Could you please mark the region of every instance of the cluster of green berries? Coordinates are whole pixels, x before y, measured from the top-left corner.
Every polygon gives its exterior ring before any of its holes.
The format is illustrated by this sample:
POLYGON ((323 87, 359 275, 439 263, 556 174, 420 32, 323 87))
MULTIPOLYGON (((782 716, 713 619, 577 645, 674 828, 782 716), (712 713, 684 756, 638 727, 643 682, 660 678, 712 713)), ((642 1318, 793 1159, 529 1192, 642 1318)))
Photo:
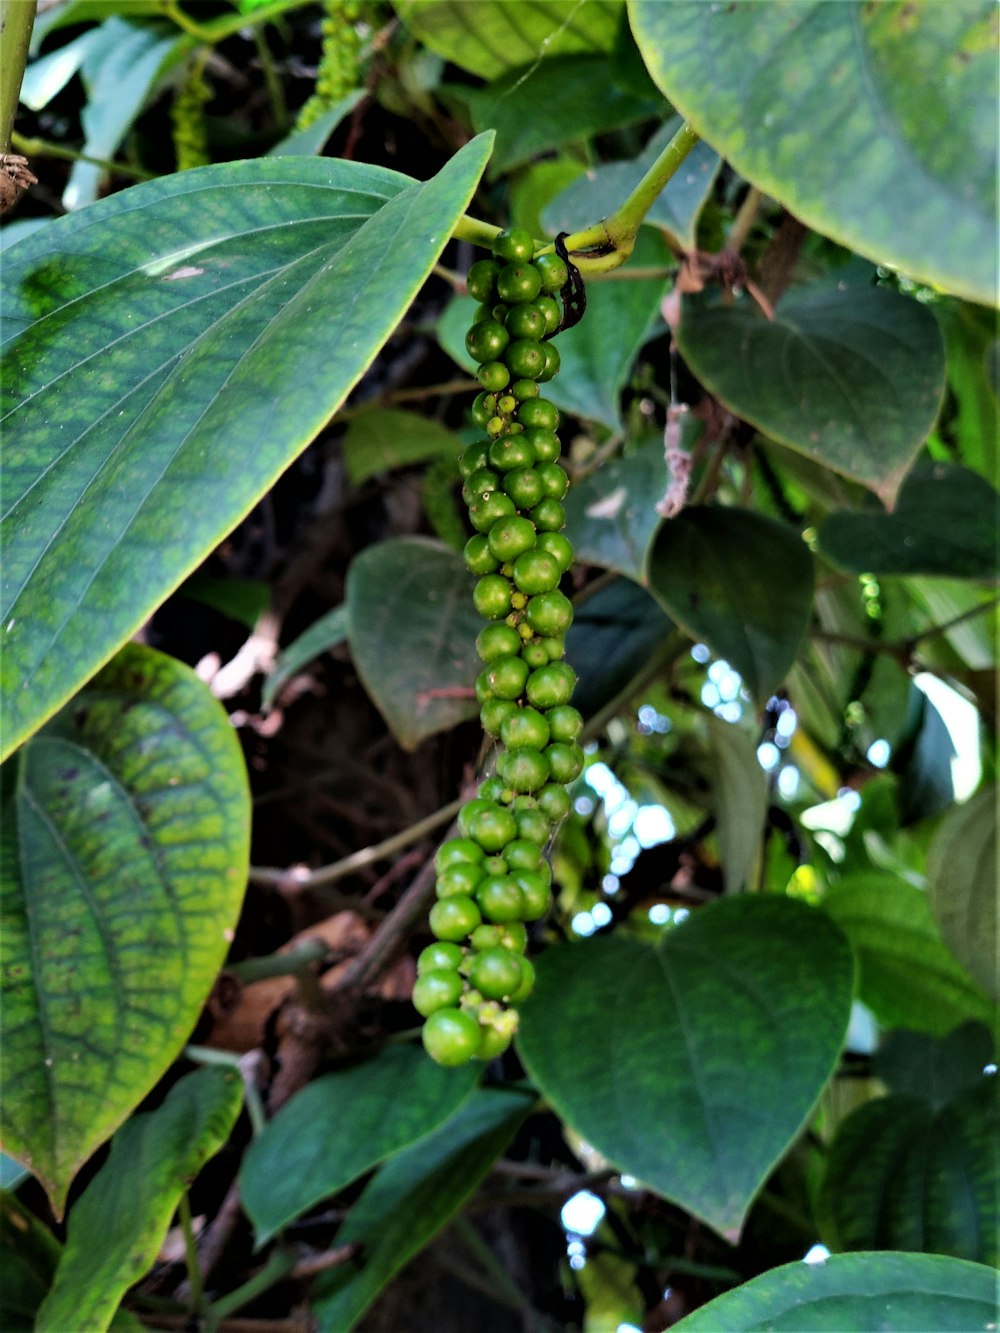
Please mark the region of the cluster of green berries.
POLYGON ((177 172, 210 164, 204 108, 213 95, 213 90, 204 78, 201 60, 191 65, 171 104, 172 137, 175 154, 177 172))
POLYGON ((465 562, 476 578, 474 606, 488 623, 476 638, 476 649, 485 667, 475 681, 484 732, 501 741, 495 771, 458 815, 460 836, 445 843, 436 855, 437 899, 429 918, 436 941, 421 953, 412 1001, 425 1019, 423 1041, 432 1058, 448 1066, 496 1056, 508 1047, 517 1027, 517 1004, 531 992, 534 970, 524 955, 527 924, 544 916, 551 902, 551 871, 543 853, 557 823, 571 808, 566 785, 580 774, 585 760, 578 741, 584 720, 570 702, 576 675, 563 658, 573 607, 558 585, 573 561, 573 548, 562 532, 568 476, 559 463, 558 410, 538 389, 559 370, 558 354, 547 339, 558 330, 563 312, 556 295, 568 281, 567 264, 553 253, 533 258, 534 244, 528 232, 512 227, 495 237, 492 258, 474 263, 468 275, 468 291, 480 302, 465 342, 482 386, 471 412, 485 436, 458 459, 474 535, 465 546, 465 562))
POLYGON ((361 0, 326 0, 324 17, 321 24, 322 44, 315 91, 299 112, 295 128, 304 130, 360 84, 359 62, 361 50, 361 37, 357 27, 361 14, 361 0))

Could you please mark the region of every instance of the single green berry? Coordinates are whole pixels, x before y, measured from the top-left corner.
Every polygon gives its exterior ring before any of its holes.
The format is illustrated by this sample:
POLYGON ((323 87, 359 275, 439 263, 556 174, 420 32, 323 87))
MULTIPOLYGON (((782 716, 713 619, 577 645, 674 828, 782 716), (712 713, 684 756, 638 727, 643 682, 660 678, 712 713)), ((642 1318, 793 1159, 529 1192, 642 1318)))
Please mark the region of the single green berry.
POLYGON ((530 841, 539 846, 544 846, 551 836, 552 830, 550 820, 540 809, 522 809, 515 813, 518 841, 530 841))
POLYGON ((503 268, 497 278, 497 290, 502 300, 510 305, 529 304, 541 293, 541 275, 531 263, 510 263, 503 268))
POLYGON ((512 655, 494 658, 487 666, 483 674, 488 678, 491 697, 502 700, 517 700, 523 694, 530 670, 521 657, 512 655))
POLYGON ((542 750, 549 743, 550 730, 546 715, 529 706, 519 709, 508 717, 501 729, 503 744, 511 751, 524 748, 542 750))
POLYGON ((531 519, 535 524, 539 531, 548 531, 557 532, 565 526, 566 518, 565 509, 559 501, 544 497, 530 512, 531 519))
POLYGON ((529 793, 539 790, 548 781, 550 774, 548 764, 541 751, 526 748, 503 751, 497 759, 498 772, 514 791, 529 793))
POLYGON ((520 888, 512 877, 490 877, 482 881, 477 892, 477 901, 483 916, 492 922, 503 923, 523 920, 524 899, 520 888))
POLYGON ((569 744, 576 742, 583 728, 583 718, 576 708, 569 705, 560 705, 548 710, 545 715, 550 731, 552 741, 569 744))
POLYGON ((573 614, 572 604, 564 594, 557 590, 552 590, 531 597, 525 611, 525 619, 535 632, 546 637, 564 634, 572 622, 573 614))
POLYGON ((496 282, 501 266, 495 260, 485 259, 473 263, 468 272, 466 282, 468 293, 475 299, 484 303, 491 303, 495 301, 496 293, 496 282))
MULTIPOLYGON (((543 550, 531 549, 518 556, 514 562, 512 573, 514 582, 518 590, 531 596, 538 594, 546 594, 557 589, 562 573, 554 556, 543 550)), ((530 618, 528 622, 534 630, 538 628, 530 618)))
POLYGON ((509 312, 505 321, 505 327, 512 338, 540 340, 545 331, 545 319, 541 311, 533 304, 514 305, 509 312))
MULTIPOLYGON (((506 329, 498 320, 490 319, 473 325, 466 335, 465 343, 468 354, 477 362, 484 363, 498 360, 507 348, 510 340, 506 329)), ((541 369, 544 369, 545 358, 543 353, 541 369)))
POLYGON ((524 909, 523 920, 528 921, 538 920, 545 915, 551 905, 551 889, 545 875, 537 868, 515 870, 512 875, 521 892, 524 909))
POLYGON ((542 290, 549 294, 559 292, 569 279, 569 273, 566 263, 557 255, 553 253, 539 255, 534 261, 534 265, 539 272, 542 290))
POLYGON ((419 1013, 425 1017, 440 1009, 457 1004, 461 996, 464 987, 462 978, 457 971, 437 969, 424 972, 418 976, 412 990, 412 1003, 419 1013))
POLYGON ((476 1057, 479 1061, 488 1061, 496 1058, 503 1054, 510 1046, 513 1039, 513 1033, 499 1030, 492 1026, 488 1025, 481 1028, 482 1034, 480 1048, 476 1057))
POLYGON ((483 924, 476 928, 469 940, 472 949, 478 952, 484 950, 501 946, 504 935, 504 930, 501 926, 483 924))
POLYGON ((495 804, 492 800, 479 796, 464 803, 459 813, 457 820, 460 832, 463 838, 471 839, 470 822, 476 815, 482 811, 495 809, 495 804))
POLYGON ((525 467, 506 473, 503 479, 502 488, 511 498, 520 510, 531 510, 543 497, 542 484, 534 467, 525 467))
POLYGON ((498 657, 516 655, 520 650, 520 637, 516 630, 505 624, 492 624, 483 628, 477 636, 475 643, 477 653, 481 660, 488 663, 498 657))
POLYGON ((501 473, 531 468, 535 461, 535 454, 530 442, 526 441, 523 432, 516 435, 504 436, 492 442, 488 455, 491 467, 501 473))
MULTIPOLYGON (((542 642, 533 637, 524 643, 521 649, 521 656, 532 670, 546 664, 549 659, 542 642)), ((530 634, 530 628, 525 625, 524 628, 528 629, 530 634)))
POLYGON ((518 227, 509 227, 504 229, 494 237, 491 248, 494 258, 508 263, 530 261, 534 252, 534 240, 528 231, 518 227))
POLYGON ((553 432, 557 430, 560 418, 559 411, 553 403, 543 398, 535 398, 521 403, 517 410, 517 420, 526 427, 537 427, 553 432))
POLYGON ((470 520, 478 532, 486 534, 499 519, 510 516, 516 512, 516 508, 509 496, 502 492, 496 491, 487 494, 475 500, 469 507, 470 520))
MULTIPOLYGON (((498 698, 491 698, 483 703, 480 712, 480 722, 483 730, 486 734, 496 737, 500 736, 503 723, 513 712, 517 711, 517 704, 511 700, 498 698)), ((499 792, 495 795, 491 792, 488 797, 493 800, 499 799, 499 792)))
POLYGON ((539 807, 553 822, 557 822, 565 817, 569 813, 572 804, 571 799, 565 787, 554 783, 546 786, 538 793, 539 807))
POLYGON ((501 361, 489 361, 480 366, 477 372, 477 379, 486 391, 498 392, 506 387, 510 380, 510 373, 506 365, 501 361))
MULTIPOLYGON (((493 777, 484 780, 480 785, 478 794, 480 798, 493 803, 500 801, 504 790, 504 785, 501 779, 493 777)), ((503 704, 507 706, 508 701, 495 701, 503 704)), ((480 848, 480 856, 483 853, 480 848)), ((482 864, 486 865, 485 859, 482 864)))
POLYGON ((544 711, 552 707, 569 702, 577 679, 571 667, 563 662, 551 662, 530 673, 526 685, 526 692, 529 702, 535 707, 544 711))
POLYGON ((491 553, 502 562, 514 561, 525 552, 530 551, 535 542, 535 528, 529 519, 516 514, 498 519, 491 527, 488 534, 488 543, 491 553))
POLYGON ((425 1021, 422 1033, 423 1044, 431 1058, 441 1065, 452 1067, 467 1063, 477 1056, 482 1046, 482 1030, 477 1020, 471 1015, 457 1008, 448 1007, 436 1010, 425 1021))
POLYGON ((439 875, 453 865, 474 862, 480 862, 484 859, 482 849, 470 839, 465 837, 450 839, 440 845, 435 857, 435 870, 439 875))
POLYGON ((511 395, 520 403, 531 400, 537 397, 540 391, 536 382, 530 379, 519 379, 512 384, 510 388, 511 395))
POLYGON ((564 469, 557 462, 541 464, 538 470, 545 498, 549 498, 558 501, 563 499, 569 489, 569 479, 564 469))
POLYGON ((567 572, 573 563, 574 553, 572 545, 568 538, 562 533, 550 531, 546 531, 539 534, 536 543, 537 547, 551 554, 556 560, 562 573, 567 572))
MULTIPOLYGON (((505 356, 506 363, 513 376, 520 378, 539 379, 544 371, 547 359, 545 349, 546 345, 530 339, 519 339, 509 344, 506 349, 505 356)), ((469 334, 474 333, 486 325, 475 326, 469 334)))
POLYGON ((578 745, 571 743, 555 742, 548 746, 544 753, 549 763, 552 780, 565 784, 574 781, 582 771, 584 763, 584 753, 578 745))
POLYGON ((560 457, 561 447, 558 438, 553 431, 539 427, 532 426, 524 428, 523 439, 529 444, 534 452, 535 457, 539 463, 553 463, 560 457))
MULTIPOLYGON (((501 487, 501 480, 499 474, 487 466, 476 470, 465 480, 462 490, 463 498, 466 504, 470 505, 490 494, 501 487)), ((543 465, 549 467, 555 465, 543 465)))
POLYGON ((476 955, 471 964, 469 978, 472 985, 487 999, 504 1000, 520 988, 523 978, 521 961, 518 955, 501 947, 487 948, 476 955))
POLYGON ((504 851, 504 858, 510 871, 515 872, 537 870, 541 860, 541 849, 538 843, 528 839, 517 838, 508 844, 504 851))
POLYGON ((432 907, 429 914, 430 931, 440 940, 456 942, 465 938, 480 924, 481 918, 480 910, 473 898, 469 896, 460 895, 437 900, 432 907))
POLYGON ((555 333, 562 321, 562 310, 559 302, 553 297, 549 295, 541 295, 534 304, 542 313, 546 323, 546 333, 550 335, 555 333))
POLYGON ((543 344, 545 360, 543 370, 538 376, 539 382, 547 382, 556 376, 560 368, 560 355, 556 347, 551 342, 547 342, 543 344))
POLYGON ((491 573, 478 580, 473 591, 473 602, 476 610, 485 620, 500 620, 509 613, 511 606, 511 583, 501 575, 491 573))
POLYGON ((486 875, 486 870, 481 862, 468 861, 451 865, 439 873, 436 882, 436 895, 438 899, 453 898, 460 895, 472 896, 479 883, 486 875))
MULTIPOLYGON (((479 442, 469 447, 459 456, 458 463, 459 470, 463 478, 467 479, 476 472, 488 467, 488 458, 489 442, 479 442)), ((477 402, 485 395, 479 395, 477 402)))
POLYGON ((477 576, 482 576, 498 570, 499 562, 489 549, 487 538, 485 534, 477 534, 470 538, 464 549, 464 559, 469 572, 477 576))
POLYGON ((417 960, 417 967, 418 975, 433 970, 457 970, 462 963, 465 956, 461 947, 455 943, 443 941, 435 941, 422 950, 417 960))
POLYGON ((518 1005, 529 996, 534 988, 535 978, 535 970, 529 959, 521 957, 520 961, 522 969, 522 983, 518 990, 511 996, 511 1002, 518 1005))
POLYGON ((501 928, 500 945, 522 955, 527 947, 527 929, 521 921, 503 923, 501 928))
POLYGON ((485 810, 478 811, 469 819, 469 835, 486 851, 492 853, 500 852, 516 835, 517 828, 514 816, 510 811, 497 804, 485 810))

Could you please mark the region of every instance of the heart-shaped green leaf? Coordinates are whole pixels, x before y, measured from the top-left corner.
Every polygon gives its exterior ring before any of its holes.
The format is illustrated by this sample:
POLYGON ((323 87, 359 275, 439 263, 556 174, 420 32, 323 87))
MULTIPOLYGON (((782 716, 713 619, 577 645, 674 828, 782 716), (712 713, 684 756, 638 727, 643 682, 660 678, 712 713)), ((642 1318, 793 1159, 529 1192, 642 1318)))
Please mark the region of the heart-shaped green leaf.
POLYGON ((245 889, 249 838, 249 795, 240 747, 223 709, 189 668, 153 650, 129 644, 4 770, 3 836, 2 1039, 6 1069, 2 1117, 4 1148, 35 1172, 59 1212, 74 1174, 157 1081, 188 1037, 228 949, 245 889))
POLYGON ((846 876, 824 896, 823 905, 849 939, 859 959, 859 995, 884 1024, 942 1035, 970 1017, 990 1024, 993 1015, 991 1003, 944 945, 925 892, 887 872, 874 871, 846 876))
POLYGON ((928 1333, 982 1333, 996 1318, 996 1273, 988 1267, 955 1258, 921 1254, 872 1252, 833 1256, 821 1263, 792 1263, 773 1269, 707 1303, 674 1326, 682 1333, 799 1333, 807 1329, 815 1333, 887 1333, 928 1333))
POLYGON ((671 616, 693 636, 704 640, 738 671, 755 697, 763 700, 781 684, 794 661, 812 609, 814 581, 813 561, 805 544, 792 528, 754 512, 736 508, 691 506, 659 528, 649 565, 649 585, 671 616))
POLYGON ((899 575, 920 574, 957 578, 992 579, 1000 568, 1000 554, 996 538, 1000 516, 1000 497, 989 482, 971 469, 941 462, 915 467, 904 480, 895 510, 891 514, 836 511, 825 517, 817 533, 821 550, 837 565, 852 572, 899 575))
POLYGON ((536 990, 524 1007, 518 1048, 533 1080, 573 1128, 617 1166, 723 1232, 737 1232, 758 1189, 804 1123, 835 1064, 849 1018, 854 966, 847 942, 820 912, 792 900, 752 895, 712 904, 666 933, 656 947, 618 935, 552 949, 539 960, 536 990), (755 1072, 752 1104, 741 1090, 750 1069, 755 1072))
POLYGON ((465 1202, 504 1149, 535 1101, 534 1094, 519 1088, 486 1088, 477 1090, 443 1125, 387 1162, 366 1187, 337 1235, 337 1244, 358 1243, 359 1257, 318 1277, 313 1290, 312 1307, 322 1330, 349 1330, 394 1275, 425 1246, 465 1202))
POLYGON ((150 1268, 158 1253, 179 1200, 203 1166, 225 1144, 243 1104, 243 1082, 237 1070, 209 1067, 180 1079, 157 1110, 136 1115, 121 1128, 113 1140, 109 1158, 71 1208, 65 1245, 52 1287, 39 1312, 35 1328, 41 1333, 64 1333, 68 1329, 107 1330, 124 1292, 150 1268))
POLYGON ((4 373, 5 451, 2 531, 5 553, 0 619, 5 746, 8 753, 93 673, 241 518, 336 410, 396 325, 446 243, 483 169, 489 137, 471 142, 427 185, 360 163, 301 158, 260 160, 195 170, 130 189, 34 233, 5 259, 7 342, 4 373))
POLYGON ((474 639, 483 625, 472 604, 472 581, 461 555, 426 538, 403 538, 382 542, 360 553, 349 568, 346 591, 348 641, 362 682, 401 745, 412 750, 426 737, 450 728, 479 712, 472 688, 481 664, 475 653, 474 639))
POLYGON ((841 1123, 828 1151, 818 1203, 821 1233, 826 1243, 839 1250, 892 1249, 921 1249, 990 1264, 998 1263, 1000 1163, 995 1147, 1000 1138, 1000 1108, 994 1078, 979 1073, 979 1084, 938 1109, 919 1096, 881 1097, 858 1108, 841 1123))
POLYGON ((780 4, 765 0, 715 6, 694 0, 629 0, 629 14, 637 44, 656 83, 681 114, 738 171, 814 229, 877 261, 976 301, 992 304, 996 296, 996 14, 991 0, 917 6, 817 0, 780 4))
POLYGON ((623 7, 622 0, 591 0, 584 6, 576 0, 521 0, 513 7, 508 0, 477 0, 473 19, 466 0, 394 0, 394 9, 419 41, 448 61, 487 80, 542 58, 573 53, 609 53, 614 44, 623 7))
POLYGON ((656 509, 656 499, 666 491, 668 481, 662 439, 656 438, 645 442, 625 457, 604 463, 598 470, 573 485, 566 498, 567 532, 579 560, 621 573, 639 583, 645 583, 647 561, 653 534, 661 519, 656 509))
POLYGON ((990 784, 965 804, 954 809, 946 816, 931 846, 927 865, 929 901, 945 941, 972 976, 996 999, 1000 1000, 998 906, 996 787, 990 784))
MULTIPOLYGON (((680 117, 671 117, 651 138, 641 154, 631 161, 605 163, 592 168, 572 181, 543 211, 545 230, 551 235, 585 229, 596 219, 608 216, 624 202, 682 124, 680 117)), ((699 141, 646 213, 644 223, 664 230, 678 248, 689 249, 695 247, 695 231, 699 215, 711 191, 721 164, 717 154, 699 141)))
POLYGON ((458 436, 433 419, 413 412, 375 407, 362 412, 351 421, 343 445, 343 456, 349 480, 356 485, 379 473, 441 457, 451 457, 455 459, 463 446, 458 436))
POLYGON ((703 299, 685 301, 677 337, 678 345, 695 376, 729 408, 769 436, 866 485, 889 504, 938 415, 944 384, 944 355, 940 332, 930 311, 915 300, 883 288, 852 288, 842 291, 834 287, 805 288, 788 293, 770 321, 749 298, 729 307, 703 299))
POLYGON ((993 1061, 994 1043, 990 1031, 981 1023, 969 1021, 960 1025, 941 1039, 905 1029, 894 1029, 884 1036, 873 1058, 873 1073, 878 1080, 886 1085, 890 1093, 917 1096, 938 1109, 969 1089, 981 1083, 986 1065, 993 1061))
POLYGON ((420 1047, 387 1047, 374 1059, 316 1079, 287 1102, 249 1147, 240 1175, 241 1199, 256 1230, 259 1245, 317 1202, 336 1193, 372 1167, 437 1128, 469 1096, 477 1077, 472 1065, 459 1070, 442 1068, 432 1063, 420 1047))
POLYGON ((627 687, 637 672, 648 663, 651 655, 666 639, 673 627, 657 602, 642 587, 621 576, 586 599, 577 611, 566 641, 566 659, 577 673, 578 681, 574 694, 574 705, 587 717, 591 716, 627 687))

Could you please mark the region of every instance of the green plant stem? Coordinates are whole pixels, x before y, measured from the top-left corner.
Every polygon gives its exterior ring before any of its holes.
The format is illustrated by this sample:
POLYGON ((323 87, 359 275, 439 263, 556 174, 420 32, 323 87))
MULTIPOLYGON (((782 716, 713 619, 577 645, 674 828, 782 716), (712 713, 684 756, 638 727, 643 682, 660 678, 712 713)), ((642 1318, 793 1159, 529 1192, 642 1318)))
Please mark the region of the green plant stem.
POLYGON ((296 1256, 288 1250, 276 1249, 270 1256, 262 1268, 234 1291, 212 1303, 206 1312, 210 1325, 217 1325, 222 1319, 238 1310, 287 1276, 295 1268, 296 1256))
POLYGON ((226 966, 224 970, 244 984, 251 984, 258 981, 280 976, 295 975, 324 958, 329 951, 325 943, 319 939, 307 941, 293 951, 244 960, 226 966))
POLYGON ((417 842, 455 817, 463 804, 459 798, 382 842, 362 849, 337 862, 310 872, 295 874, 286 869, 267 867, 251 867, 248 877, 251 883, 276 886, 288 883, 291 877, 298 887, 317 887, 330 884, 374 863, 392 856, 397 852, 417 842))
POLYGON ((276 124, 283 127, 288 123, 288 111, 282 83, 277 73, 271 52, 260 27, 254 29, 254 40, 272 107, 272 110, 276 124))
POLYGON ((94 165, 106 171, 129 177, 139 181, 146 181, 156 179, 155 174, 136 167, 97 157, 39 138, 28 138, 15 132, 11 136, 11 143, 16 150, 28 157, 51 157, 75 162, 79 161, 94 165))
POLYGON ((727 239, 726 248, 739 254, 745 243, 759 212, 764 196, 757 187, 751 186, 735 217, 727 239))
POLYGON ((278 18, 286 12, 312 4, 316 0, 275 0, 251 12, 232 15, 224 15, 206 24, 199 23, 183 10, 175 0, 171 0, 164 6, 164 15, 168 18, 199 44, 215 45, 228 37, 278 18))
POLYGON ((8 152, 11 146, 13 129, 24 71, 27 60, 36 7, 35 0, 0 0, 0 152, 8 152))
POLYGON ((182 1194, 178 1207, 179 1219, 184 1241, 186 1265, 191 1293, 191 1305, 194 1312, 201 1314, 205 1306, 203 1282, 198 1260, 197 1245, 193 1227, 189 1195, 186 1191, 182 1194))
POLYGON ((183 1049, 183 1056, 196 1064, 228 1067, 239 1073, 244 1085, 245 1105, 254 1136, 261 1134, 266 1122, 266 1115, 258 1087, 247 1071, 244 1062, 252 1053, 245 1057, 229 1051, 189 1044, 183 1049))

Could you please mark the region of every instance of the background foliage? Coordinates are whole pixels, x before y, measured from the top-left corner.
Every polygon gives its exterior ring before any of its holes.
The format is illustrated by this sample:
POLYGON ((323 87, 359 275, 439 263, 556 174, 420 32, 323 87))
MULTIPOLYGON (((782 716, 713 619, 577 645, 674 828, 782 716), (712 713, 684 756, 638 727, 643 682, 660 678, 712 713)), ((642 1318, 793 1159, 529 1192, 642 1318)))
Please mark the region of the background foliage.
POLYGON ((286 1329, 520 1329, 981 1328, 994 1316, 997 1219, 996 644, 996 9, 984 2, 701 5, 634 0, 485 0, 448 0, 61 0, 38 13, 14 141, 40 179, 4 224, 2 701, 3 1157, 4 1329, 226 1326, 243 1315, 286 1329), (587 318, 558 339, 563 369, 547 390, 564 415, 576 619, 568 641, 589 759, 554 849, 557 907, 533 933, 539 974, 515 1049, 483 1071, 437 1069, 416 1048, 411 991, 437 843, 488 758, 476 724, 474 632, 455 459, 475 435, 463 273, 493 224, 582 232, 622 207, 685 118, 701 139, 646 212, 623 267, 589 264, 587 318))

